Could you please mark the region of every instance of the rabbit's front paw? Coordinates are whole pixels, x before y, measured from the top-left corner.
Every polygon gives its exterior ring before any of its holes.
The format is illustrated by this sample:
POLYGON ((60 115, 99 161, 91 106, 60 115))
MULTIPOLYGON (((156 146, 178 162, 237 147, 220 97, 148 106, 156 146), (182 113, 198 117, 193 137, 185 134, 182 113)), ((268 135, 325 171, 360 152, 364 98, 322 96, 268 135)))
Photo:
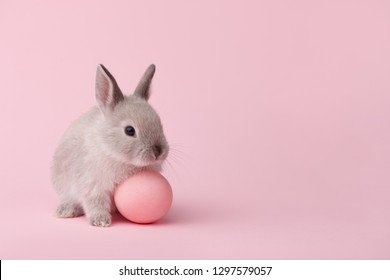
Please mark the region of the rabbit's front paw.
POLYGON ((89 218, 90 222, 93 226, 103 227, 107 227, 111 225, 111 215, 108 213, 101 213, 94 215, 89 218))
POLYGON ((74 203, 61 203, 56 210, 54 215, 57 217, 62 218, 71 218, 80 216, 84 214, 83 211, 82 207, 74 203))

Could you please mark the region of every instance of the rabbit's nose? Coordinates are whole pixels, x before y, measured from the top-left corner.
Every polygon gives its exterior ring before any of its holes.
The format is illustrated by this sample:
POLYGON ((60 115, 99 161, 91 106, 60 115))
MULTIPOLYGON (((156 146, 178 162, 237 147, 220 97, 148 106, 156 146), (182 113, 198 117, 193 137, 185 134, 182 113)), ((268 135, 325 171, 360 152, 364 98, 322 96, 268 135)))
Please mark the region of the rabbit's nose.
POLYGON ((154 145, 152 148, 154 154, 156 158, 157 159, 162 153, 162 149, 161 145, 154 145))

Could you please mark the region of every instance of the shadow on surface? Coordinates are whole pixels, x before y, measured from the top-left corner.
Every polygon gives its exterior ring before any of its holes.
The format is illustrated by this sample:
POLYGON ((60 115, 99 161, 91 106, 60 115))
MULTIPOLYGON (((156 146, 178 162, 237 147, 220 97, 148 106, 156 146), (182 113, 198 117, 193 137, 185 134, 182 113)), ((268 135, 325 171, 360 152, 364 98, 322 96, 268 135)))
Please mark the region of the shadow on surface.
POLYGON ((205 212, 198 209, 191 208, 184 205, 174 205, 164 217, 156 222, 147 224, 140 224, 134 223, 130 221, 125 218, 119 213, 113 214, 112 219, 112 223, 115 227, 115 225, 129 225, 135 226, 133 225, 146 226, 154 226, 177 225, 181 225, 199 223, 205 220, 206 214, 205 212))

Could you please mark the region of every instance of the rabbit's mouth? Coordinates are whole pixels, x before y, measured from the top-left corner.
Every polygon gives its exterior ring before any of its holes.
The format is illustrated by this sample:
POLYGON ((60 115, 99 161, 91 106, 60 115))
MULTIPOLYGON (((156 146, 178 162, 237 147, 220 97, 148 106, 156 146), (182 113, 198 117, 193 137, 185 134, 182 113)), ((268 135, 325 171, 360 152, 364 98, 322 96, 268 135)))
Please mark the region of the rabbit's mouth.
POLYGON ((166 158, 166 153, 162 153, 157 156, 153 153, 147 153, 132 160, 132 164, 135 166, 140 167, 145 167, 162 164, 163 162, 166 158))
POLYGON ((137 166, 138 167, 147 167, 149 166, 162 164, 167 157, 168 152, 168 148, 164 146, 154 145, 156 146, 147 147, 149 148, 139 150, 135 157, 133 157, 131 161, 133 165, 137 166))
POLYGON ((133 165, 137 167, 147 167, 160 164, 164 161, 160 160, 146 160, 148 161, 142 160, 134 160, 136 161, 132 161, 132 165, 133 165))

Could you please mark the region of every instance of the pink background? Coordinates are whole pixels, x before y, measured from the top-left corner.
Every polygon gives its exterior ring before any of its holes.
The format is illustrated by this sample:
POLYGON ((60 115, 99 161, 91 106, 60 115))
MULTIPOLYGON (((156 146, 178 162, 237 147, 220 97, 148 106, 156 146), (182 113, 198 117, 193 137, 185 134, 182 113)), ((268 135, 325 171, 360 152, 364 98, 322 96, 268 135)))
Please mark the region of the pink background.
POLYGON ((1 0, 0 5, 0 126, 1 130, 0 161, 1 178, 0 197, 0 259, 338 259, 390 259, 390 1, 360 1, 111 1, 21 1, 1 0), (71 121, 94 104, 94 76, 97 63, 104 63, 113 74, 124 91, 130 93, 146 67, 152 62, 157 65, 151 102, 160 114, 173 149, 165 173, 174 188, 174 204, 168 216, 158 224, 143 226, 129 223, 117 216, 111 228, 90 227, 85 218, 57 219, 51 216, 58 201, 49 183, 49 168, 52 154, 62 134, 71 121))

